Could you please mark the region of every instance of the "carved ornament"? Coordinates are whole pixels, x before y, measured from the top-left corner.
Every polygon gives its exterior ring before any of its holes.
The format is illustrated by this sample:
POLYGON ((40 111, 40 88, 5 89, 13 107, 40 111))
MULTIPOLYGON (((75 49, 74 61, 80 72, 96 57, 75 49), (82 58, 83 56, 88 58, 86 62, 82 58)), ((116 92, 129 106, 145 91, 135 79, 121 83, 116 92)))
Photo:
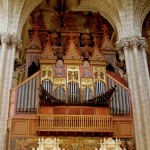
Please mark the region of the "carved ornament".
POLYGON ((83 90, 87 87, 89 87, 94 93, 93 80, 92 78, 91 78, 81 78, 81 86, 83 90))
POLYGON ((42 80, 48 80, 53 81, 53 66, 51 65, 42 65, 42 74, 41 72, 42 78, 41 76, 42 80))
POLYGON ((94 82, 101 80, 102 81, 105 83, 105 68, 104 67, 94 66, 93 67, 93 72, 94 78, 94 82))
POLYGON ((138 48, 140 45, 140 41, 138 37, 133 37, 129 39, 130 47, 132 48, 136 47, 134 48, 138 48))
POLYGON ((90 45, 92 42, 90 34, 84 33, 83 35, 82 33, 81 39, 81 43, 84 45, 90 45))
POLYGON ((76 60, 72 59, 64 59, 64 63, 67 64, 82 64, 82 59, 74 59, 76 60))
POLYGON ((61 87, 65 90, 63 91, 66 91, 66 78, 54 78, 54 90, 59 86, 63 86, 61 87))
POLYGON ((145 38, 143 37, 141 37, 140 40, 140 49, 143 49, 148 50, 148 44, 145 38))
POLYGON ((22 48, 22 40, 15 34, 9 35, 11 34, 5 33, 4 32, 1 36, 1 43, 3 44, 7 44, 5 45, 9 48, 14 48, 12 47, 16 48, 17 51, 20 51, 22 48))
POLYGON ((75 44, 74 40, 71 38, 67 51, 65 56, 64 59, 80 59, 81 58, 77 47, 75 44))
POLYGON ((49 59, 56 59, 56 58, 53 53, 53 50, 50 43, 50 35, 48 35, 48 38, 46 39, 48 39, 45 47, 44 50, 41 55, 40 58, 49 59))
POLYGON ((12 45, 11 44, 11 35, 7 33, 3 33, 1 37, 1 42, 2 44, 6 44, 8 46, 12 45))
POLYGON ((27 49, 42 49, 41 42, 39 36, 39 32, 38 34, 37 28, 34 32, 33 37, 30 42, 28 46, 27 45, 27 49))

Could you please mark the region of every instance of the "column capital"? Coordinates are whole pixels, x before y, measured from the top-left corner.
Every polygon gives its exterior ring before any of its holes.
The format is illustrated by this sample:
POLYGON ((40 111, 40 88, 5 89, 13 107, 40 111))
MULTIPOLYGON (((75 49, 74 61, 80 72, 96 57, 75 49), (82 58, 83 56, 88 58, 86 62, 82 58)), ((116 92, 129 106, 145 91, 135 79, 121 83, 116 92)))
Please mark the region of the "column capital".
POLYGON ((129 38, 130 47, 134 48, 134 47, 138 48, 140 46, 140 42, 139 37, 135 37, 137 36, 129 38))
POLYGON ((17 51, 18 49, 20 51, 22 48, 22 42, 20 38, 15 34, 4 33, 0 35, 1 41, 1 45, 4 44, 9 48, 11 48, 15 47, 17 51))
POLYGON ((148 48, 148 44, 145 37, 141 37, 139 38, 140 42, 140 49, 147 50, 148 48))
POLYGON ((126 38, 122 39, 121 38, 120 42, 123 49, 124 51, 124 48, 129 48, 130 44, 128 39, 126 38))
POLYGON ((121 45, 120 41, 117 41, 115 44, 115 48, 117 51, 121 51, 122 48, 121 45))
POLYGON ((133 36, 135 37, 125 38, 124 38, 119 41, 117 41, 115 45, 117 47, 115 47, 117 51, 121 51, 126 49, 124 48, 130 48, 132 50, 134 47, 138 49, 139 50, 143 49, 146 50, 147 50, 147 42, 145 38, 143 37, 139 37, 133 36))
POLYGON ((6 33, 3 33, 1 36, 1 44, 7 44, 5 45, 10 46, 11 44, 11 38, 10 34, 6 33))
POLYGON ((117 47, 115 47, 117 51, 121 51, 125 49, 123 48, 129 48, 129 44, 130 46, 128 39, 126 38, 124 38, 119 41, 117 41, 115 45, 117 47))
POLYGON ((11 35, 11 47, 15 47, 17 51, 21 51, 22 47, 22 41, 16 34, 12 34, 14 35, 11 35))

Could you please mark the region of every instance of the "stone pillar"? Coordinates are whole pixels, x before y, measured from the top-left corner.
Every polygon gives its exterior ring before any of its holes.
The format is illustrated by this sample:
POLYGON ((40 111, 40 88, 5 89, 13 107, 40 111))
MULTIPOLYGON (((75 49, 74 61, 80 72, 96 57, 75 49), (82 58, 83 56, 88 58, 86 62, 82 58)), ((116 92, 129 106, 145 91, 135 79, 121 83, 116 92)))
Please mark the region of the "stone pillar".
POLYGON ((150 125, 149 127, 150 121, 150 108, 149 110, 150 102, 150 79, 148 69, 147 61, 145 52, 147 48, 147 44, 145 38, 139 37, 134 37, 130 38, 122 39, 120 41, 116 43, 117 48, 119 51, 123 51, 125 56, 127 75, 128 76, 129 88, 131 89, 132 101, 132 106, 134 122, 136 145, 137 150, 147 150, 149 149, 150 141, 150 125))
POLYGON ((9 100, 10 90, 12 86, 13 72, 14 66, 14 62, 15 52, 17 48, 21 48, 21 45, 20 41, 16 35, 3 34, 1 39, 2 47, 1 63, 0 77, 0 86, 1 90, 0 99, 0 136, 1 149, 4 150, 5 150, 7 133, 7 124, 9 105, 9 100))
MULTIPOLYGON (((3 81, 5 68, 6 66, 7 52, 8 46, 10 43, 10 35, 5 33, 5 34, 2 35, 1 40, 1 48, 0 63, 0 93, 3 93, 3 83, 4 79, 3 81)), ((3 94, 0 94, 0 98, 1 96, 3 94)), ((1 105, 1 100, 0 103, 1 105)))

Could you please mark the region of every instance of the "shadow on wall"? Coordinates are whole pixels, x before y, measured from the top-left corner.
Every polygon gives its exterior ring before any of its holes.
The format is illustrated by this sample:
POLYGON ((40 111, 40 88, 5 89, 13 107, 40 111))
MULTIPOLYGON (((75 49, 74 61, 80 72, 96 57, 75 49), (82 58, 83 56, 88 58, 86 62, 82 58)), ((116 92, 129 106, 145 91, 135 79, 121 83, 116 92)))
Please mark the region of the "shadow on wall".
POLYGON ((38 67, 35 62, 31 62, 33 63, 28 67, 28 77, 32 76, 32 75, 38 71, 38 67))

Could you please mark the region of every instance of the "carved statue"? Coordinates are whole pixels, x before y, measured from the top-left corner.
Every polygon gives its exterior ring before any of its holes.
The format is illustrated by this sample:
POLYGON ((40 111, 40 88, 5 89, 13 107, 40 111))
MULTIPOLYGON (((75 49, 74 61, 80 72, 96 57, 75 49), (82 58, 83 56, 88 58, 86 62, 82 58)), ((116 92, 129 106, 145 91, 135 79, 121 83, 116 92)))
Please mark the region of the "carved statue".
MULTIPOLYGON (((100 149, 98 150, 121 150, 123 149, 120 147, 121 143, 120 139, 115 138, 117 139, 115 140, 111 139, 113 138, 108 138, 107 141, 104 137, 104 140, 100 140, 100 149)), ((95 148, 95 150, 97 150, 99 149, 95 148)), ((126 150, 125 148, 124 150, 126 150)))
MULTIPOLYGON (((43 138, 40 139, 39 137, 38 143, 39 147, 37 149, 33 148, 31 149, 34 150, 61 150, 59 146, 60 144, 59 139, 53 138, 55 139, 48 138, 44 140, 43 138)), ((61 149, 64 150, 66 149, 61 149)))

